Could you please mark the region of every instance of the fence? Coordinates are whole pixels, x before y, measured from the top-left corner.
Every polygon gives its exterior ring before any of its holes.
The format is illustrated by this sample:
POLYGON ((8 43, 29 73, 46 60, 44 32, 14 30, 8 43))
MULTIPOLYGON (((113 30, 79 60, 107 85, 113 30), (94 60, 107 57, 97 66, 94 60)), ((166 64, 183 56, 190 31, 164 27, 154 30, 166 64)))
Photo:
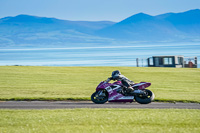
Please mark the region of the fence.
POLYGON ((197 68, 198 66, 197 61, 197 57, 184 57, 184 60, 183 65, 184 63, 183 67, 188 68, 197 68))

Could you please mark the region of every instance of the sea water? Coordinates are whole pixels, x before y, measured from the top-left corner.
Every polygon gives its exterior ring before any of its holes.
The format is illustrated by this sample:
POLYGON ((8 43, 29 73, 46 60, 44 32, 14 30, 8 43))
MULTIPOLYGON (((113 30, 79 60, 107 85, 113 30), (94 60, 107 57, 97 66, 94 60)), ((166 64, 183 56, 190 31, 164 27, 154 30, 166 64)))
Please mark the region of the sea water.
MULTIPOLYGON (((167 43, 163 44, 150 44, 124 45, 126 44, 121 45, 113 46, 115 45, 110 46, 102 45, 104 46, 76 47, 71 47, 37 48, 29 48, 25 47, 21 48, 0 48, 0 66, 8 65, 41 66, 136 66, 136 58, 145 59, 149 57, 155 56, 166 55, 182 55, 188 57, 192 57, 197 56, 198 60, 198 68, 200 68, 200 43, 182 44, 181 43, 177 44, 170 44, 167 43)), ((143 64, 143 60, 142 60, 139 65, 143 64)))

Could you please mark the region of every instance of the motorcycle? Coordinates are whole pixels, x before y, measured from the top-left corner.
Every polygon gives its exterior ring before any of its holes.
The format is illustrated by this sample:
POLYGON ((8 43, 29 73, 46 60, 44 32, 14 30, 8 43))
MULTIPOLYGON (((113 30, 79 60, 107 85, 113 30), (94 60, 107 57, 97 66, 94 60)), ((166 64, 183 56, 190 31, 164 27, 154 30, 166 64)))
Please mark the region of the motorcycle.
POLYGON ((130 102, 130 103, 134 101, 134 100, 139 103, 142 104, 147 104, 151 103, 154 99, 155 96, 153 92, 145 88, 149 87, 152 84, 148 82, 142 82, 131 85, 134 90, 135 91, 129 92, 125 91, 127 90, 125 86, 122 85, 121 81, 117 81, 113 83, 108 83, 104 81, 102 81, 97 87, 95 92, 91 95, 91 99, 94 103, 99 104, 103 104, 107 102, 107 101, 110 102, 130 102))

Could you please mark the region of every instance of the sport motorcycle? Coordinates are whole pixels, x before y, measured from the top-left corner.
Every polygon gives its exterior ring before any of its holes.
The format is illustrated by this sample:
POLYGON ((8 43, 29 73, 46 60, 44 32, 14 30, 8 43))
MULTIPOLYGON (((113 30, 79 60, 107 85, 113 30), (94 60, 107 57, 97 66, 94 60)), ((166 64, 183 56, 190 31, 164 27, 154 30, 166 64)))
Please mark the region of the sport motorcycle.
POLYGON ((151 83, 147 82, 142 82, 134 84, 131 85, 134 90, 132 92, 128 92, 126 87, 120 82, 122 81, 117 81, 113 83, 108 83, 104 81, 102 81, 96 88, 96 92, 95 92, 91 95, 91 99, 94 103, 99 104, 103 104, 107 102, 124 102, 124 103, 128 102, 132 103, 131 102, 135 101, 141 104, 147 104, 151 103, 154 99, 155 96, 153 92, 147 89, 145 89, 151 85, 151 83))

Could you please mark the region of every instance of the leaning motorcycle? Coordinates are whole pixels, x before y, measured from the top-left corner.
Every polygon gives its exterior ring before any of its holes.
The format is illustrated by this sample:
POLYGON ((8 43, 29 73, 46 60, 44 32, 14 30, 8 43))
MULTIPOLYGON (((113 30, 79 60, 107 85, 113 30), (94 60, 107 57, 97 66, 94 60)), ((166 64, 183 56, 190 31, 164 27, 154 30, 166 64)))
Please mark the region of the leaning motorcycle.
POLYGON ((94 103, 99 104, 103 104, 107 102, 130 102, 130 103, 134 101, 134 100, 139 103, 142 104, 147 104, 151 103, 154 99, 155 96, 153 92, 145 88, 149 87, 152 84, 148 82, 142 82, 131 85, 133 86, 131 87, 135 89, 130 93, 128 93, 126 87, 122 85, 121 81, 117 81, 113 83, 108 83, 104 81, 102 81, 97 87, 95 92, 91 95, 91 99, 94 103))

